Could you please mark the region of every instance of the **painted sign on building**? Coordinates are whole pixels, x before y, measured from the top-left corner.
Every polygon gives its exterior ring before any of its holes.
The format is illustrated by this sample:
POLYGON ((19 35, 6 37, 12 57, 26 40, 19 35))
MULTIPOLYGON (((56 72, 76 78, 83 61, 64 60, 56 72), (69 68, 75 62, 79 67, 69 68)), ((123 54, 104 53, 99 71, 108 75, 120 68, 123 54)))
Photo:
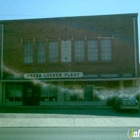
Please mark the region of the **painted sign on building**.
POLYGON ((61 62, 71 62, 71 41, 69 40, 65 40, 67 41, 61 41, 61 62))
POLYGON ((25 79, 30 79, 39 78, 43 79, 41 78, 79 78, 83 77, 83 73, 81 72, 55 72, 51 73, 25 73, 24 76, 25 79))

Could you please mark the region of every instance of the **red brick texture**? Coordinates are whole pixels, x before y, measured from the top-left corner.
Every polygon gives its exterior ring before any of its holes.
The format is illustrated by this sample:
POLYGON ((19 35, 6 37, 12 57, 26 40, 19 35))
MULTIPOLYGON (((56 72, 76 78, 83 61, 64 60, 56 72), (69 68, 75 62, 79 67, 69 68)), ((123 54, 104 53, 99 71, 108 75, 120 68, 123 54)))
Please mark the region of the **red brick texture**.
MULTIPOLYGON (((38 19, 22 20, 4 21, 0 21, 0 23, 4 24, 4 64, 11 69, 22 74, 27 73, 61 72, 71 71, 75 72, 77 71, 82 72, 85 74, 118 74, 121 76, 126 73, 130 73, 134 76, 135 75, 134 54, 134 41, 133 22, 132 18, 134 17, 137 19, 137 14, 121 14, 119 15, 93 16, 77 17, 55 18, 38 19), (61 62, 61 40, 71 40, 72 44, 72 63, 67 63, 61 62), (87 55, 87 41, 90 39, 96 39, 98 42, 98 62, 88 62, 87 55), (74 60, 74 40, 84 40, 85 54, 85 61, 77 64, 74 60), (102 39, 106 37, 111 40, 112 60, 106 62, 101 60, 101 43, 100 45, 102 39), (48 45, 50 41, 57 41, 59 45, 59 58, 58 63, 48 63, 48 45), (34 42, 33 57, 33 64, 24 64, 24 42, 34 42), (46 42, 46 62, 41 64, 37 63, 36 46, 36 42, 46 42)), ((137 20, 136 21, 136 34, 137 66, 138 64, 138 33, 137 20)))

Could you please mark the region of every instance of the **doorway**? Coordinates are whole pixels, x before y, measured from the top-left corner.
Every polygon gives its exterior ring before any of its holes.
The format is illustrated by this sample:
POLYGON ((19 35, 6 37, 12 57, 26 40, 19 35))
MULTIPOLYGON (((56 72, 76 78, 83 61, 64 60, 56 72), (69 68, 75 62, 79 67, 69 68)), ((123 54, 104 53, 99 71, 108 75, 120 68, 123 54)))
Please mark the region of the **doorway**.
POLYGON ((26 106, 39 106, 40 96, 40 87, 32 84, 30 83, 26 83, 24 86, 23 101, 23 105, 26 106))

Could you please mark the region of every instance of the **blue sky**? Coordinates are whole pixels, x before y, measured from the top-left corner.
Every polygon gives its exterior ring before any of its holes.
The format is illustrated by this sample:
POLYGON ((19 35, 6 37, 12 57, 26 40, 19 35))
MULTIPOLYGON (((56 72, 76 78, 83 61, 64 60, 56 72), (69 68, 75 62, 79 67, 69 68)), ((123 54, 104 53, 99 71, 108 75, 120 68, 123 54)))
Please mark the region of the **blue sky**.
POLYGON ((19 19, 34 18, 61 17, 74 16, 93 15, 101 15, 112 14, 131 13, 140 13, 140 0, 0 0, 0 19, 19 19))
MULTIPOLYGON (((61 17, 79 16, 94 15, 102 15, 115 14, 132 13, 136 13, 140 14, 140 0, 0 0, 0 20, 20 19, 39 18, 61 17)), ((140 15, 138 15, 138 17, 139 35, 140 36, 140 15)), ((139 38, 139 43, 140 41, 140 37, 139 38)))

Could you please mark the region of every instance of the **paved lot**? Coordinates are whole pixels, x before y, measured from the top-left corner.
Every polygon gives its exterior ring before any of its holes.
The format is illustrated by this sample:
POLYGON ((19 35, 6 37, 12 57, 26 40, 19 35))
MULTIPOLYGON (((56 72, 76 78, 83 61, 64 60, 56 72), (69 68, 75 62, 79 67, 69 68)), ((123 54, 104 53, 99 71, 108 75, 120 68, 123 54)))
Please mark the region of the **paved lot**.
POLYGON ((2 109, 0 115, 0 127, 139 127, 140 121, 139 116, 140 118, 140 113, 136 113, 132 111, 127 111, 116 113, 113 109, 109 108, 105 108, 101 109, 97 108, 83 109, 37 109, 29 109, 25 108, 27 109, 2 109))

